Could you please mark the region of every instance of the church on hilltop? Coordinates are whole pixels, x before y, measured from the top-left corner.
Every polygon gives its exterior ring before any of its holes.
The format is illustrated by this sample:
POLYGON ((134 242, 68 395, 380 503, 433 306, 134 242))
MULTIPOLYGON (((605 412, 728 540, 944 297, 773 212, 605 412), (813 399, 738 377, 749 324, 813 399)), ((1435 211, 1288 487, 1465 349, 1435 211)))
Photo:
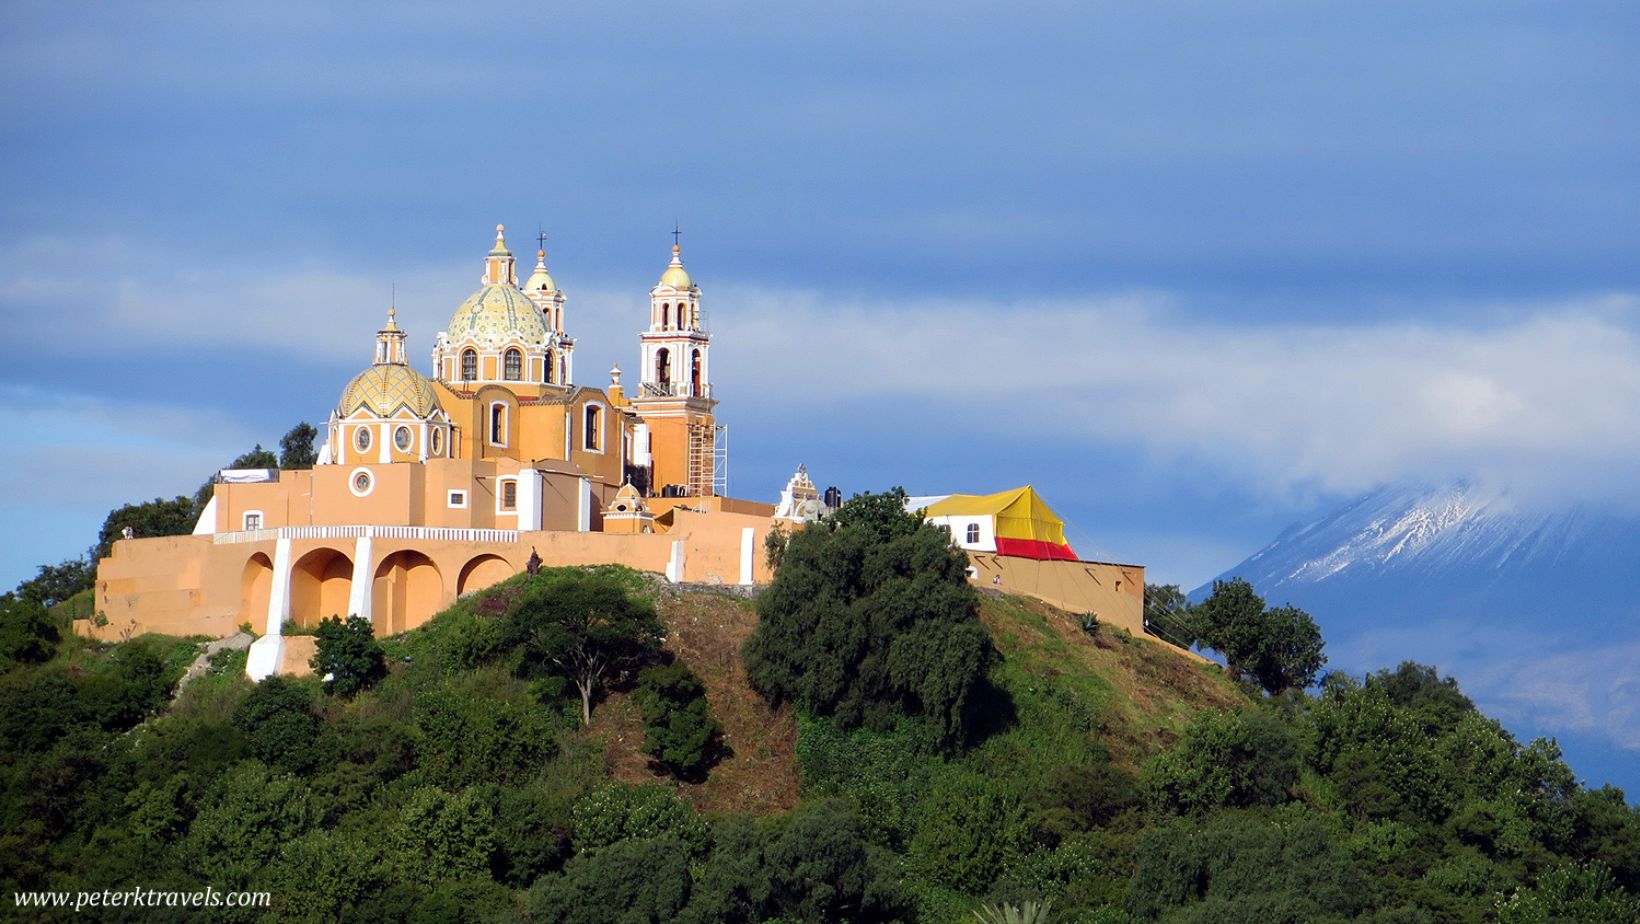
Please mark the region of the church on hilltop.
MULTIPOLYGON (((816 518, 828 509, 801 467, 777 505, 726 497, 726 428, 718 424, 701 290, 685 267, 678 244, 649 295, 649 323, 639 336, 637 380, 624 385, 618 365, 603 388, 577 384, 565 303, 540 249, 524 283, 500 225, 476 291, 458 306, 434 340, 430 378, 413 368, 393 307, 375 338, 372 362, 344 385, 325 426, 318 462, 311 470, 223 470, 191 536, 121 539, 98 565, 96 618, 76 628, 103 639, 144 632, 225 636, 246 625, 257 634, 247 671, 255 678, 305 669, 312 638, 285 635, 285 626, 312 627, 330 615, 361 614, 383 635, 413 629, 463 595, 523 571, 532 556, 549 565, 619 563, 678 581, 750 585, 769 580, 763 548, 771 529, 816 518)), ((1135 566, 1020 557, 1012 579, 1005 555, 990 555, 976 581, 1082 608, 1141 632, 1143 570, 1135 566)))

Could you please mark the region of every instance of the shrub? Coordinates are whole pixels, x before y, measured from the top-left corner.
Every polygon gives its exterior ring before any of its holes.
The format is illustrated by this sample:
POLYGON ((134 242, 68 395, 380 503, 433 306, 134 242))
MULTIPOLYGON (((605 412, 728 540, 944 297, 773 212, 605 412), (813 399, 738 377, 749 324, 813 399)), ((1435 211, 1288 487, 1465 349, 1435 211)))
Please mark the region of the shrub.
POLYGON ((306 685, 276 675, 265 679, 245 695, 234 711, 232 722, 243 734, 252 755, 267 764, 305 771, 318 760, 313 747, 319 736, 319 720, 313 709, 312 697, 306 685))
POLYGON ((715 751, 721 727, 711 716, 704 686, 696 675, 679 661, 668 665, 645 668, 638 674, 638 688, 634 696, 643 719, 645 730, 645 748, 659 764, 675 776, 688 779, 702 779, 715 751))
POLYGON ((1152 807, 1164 813, 1203 814, 1215 808, 1273 805, 1286 801, 1298 777, 1297 746, 1292 732, 1276 718, 1263 711, 1201 714, 1187 729, 1178 747, 1153 758, 1144 766, 1143 779, 1152 807))
POLYGON ((316 652, 309 664, 324 681, 325 691, 349 698, 373 685, 387 675, 383 649, 375 639, 371 621, 352 614, 344 621, 335 616, 324 619, 317 628, 316 652))
POLYGON ((704 824, 691 807, 677 799, 670 788, 665 786, 612 783, 595 789, 573 807, 571 827, 573 844, 579 853, 593 852, 629 838, 652 838, 668 836, 696 851, 704 846, 707 832, 704 824))

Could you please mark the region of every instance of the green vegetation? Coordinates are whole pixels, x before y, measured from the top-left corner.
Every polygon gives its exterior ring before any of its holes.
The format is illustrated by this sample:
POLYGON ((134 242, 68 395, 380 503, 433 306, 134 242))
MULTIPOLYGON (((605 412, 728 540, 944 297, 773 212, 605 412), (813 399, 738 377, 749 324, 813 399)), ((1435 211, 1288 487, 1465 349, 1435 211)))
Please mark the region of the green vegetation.
POLYGON ((316 629, 316 652, 309 665, 322 678, 327 692, 350 697, 373 685, 387 674, 383 648, 375 641, 371 621, 353 614, 344 621, 334 616, 324 619, 316 629))
POLYGON ((244 679, 245 652, 220 652, 173 702, 176 679, 200 651, 196 641, 147 636, 108 646, 68 634, 59 607, 13 593, 0 608, 0 889, 270 888, 275 907, 223 919, 256 921, 979 922, 1474 922, 1633 921, 1640 913, 1640 812, 1617 789, 1578 787, 1552 741, 1519 742, 1476 710, 1452 679, 1412 662, 1357 678, 1332 673, 1309 693, 1289 673, 1271 696, 1251 655, 1229 676, 1108 625, 1086 633, 1082 619, 1025 598, 971 595, 942 536, 900 522, 893 495, 876 495, 792 537, 755 634, 714 638, 710 627, 746 604, 710 593, 677 594, 623 568, 541 569, 464 598, 420 630, 377 641, 352 619, 321 626, 319 663, 334 679, 244 679), (695 808, 724 774, 757 787, 795 776, 790 798, 757 815, 720 802, 711 814, 695 808), (748 712, 787 722, 788 750, 728 738, 748 712), (732 658, 745 636, 746 679, 732 658))
POLYGON ((994 651, 978 618, 978 595, 965 578, 966 556, 951 546, 948 535, 905 511, 903 489, 883 494, 856 495, 825 522, 808 525, 793 536, 781 555, 774 581, 758 601, 759 626, 744 650, 751 685, 773 702, 794 702, 817 715, 835 717, 844 727, 889 728, 900 714, 918 715, 945 744, 960 741, 971 696, 980 685, 994 651))
POLYGON ((581 699, 583 724, 590 724, 593 700, 603 692, 609 678, 634 666, 657 651, 664 632, 651 603, 629 593, 621 584, 591 574, 543 570, 513 602, 507 614, 503 644, 518 648, 515 670, 522 677, 566 681, 574 685, 581 699))
POLYGON ((645 748, 663 768, 679 778, 698 779, 703 777, 720 743, 721 727, 711 716, 704 685, 696 675, 680 662, 646 668, 638 674, 638 687, 635 696, 645 727, 645 748))

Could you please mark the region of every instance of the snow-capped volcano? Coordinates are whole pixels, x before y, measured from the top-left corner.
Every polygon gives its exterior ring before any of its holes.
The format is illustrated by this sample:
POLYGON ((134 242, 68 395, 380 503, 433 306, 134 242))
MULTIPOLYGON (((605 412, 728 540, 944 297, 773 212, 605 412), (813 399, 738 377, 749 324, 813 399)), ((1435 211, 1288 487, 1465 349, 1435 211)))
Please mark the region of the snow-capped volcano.
POLYGON ((1578 509, 1546 512, 1518 507, 1507 493, 1483 489, 1467 482, 1438 487, 1400 485, 1380 489, 1320 519, 1290 528, 1267 547, 1226 573, 1246 577, 1268 593, 1294 586, 1379 579, 1420 579, 1449 580, 1462 574, 1469 592, 1541 568, 1570 567, 1607 571, 1640 570, 1640 521, 1597 515, 1578 509))
MULTIPOLYGON (((1291 603, 1310 611, 1324 631, 1331 668, 1359 673, 1410 659, 1433 664, 1454 676, 1478 704, 1522 738, 1557 736, 1575 770, 1595 781, 1613 781, 1640 798, 1640 517, 1615 515, 1582 508, 1543 510, 1518 503, 1507 493, 1465 482, 1441 486, 1397 485, 1380 489, 1317 519, 1291 527, 1263 549, 1220 576, 1247 578, 1272 605, 1291 603)), ((1212 590, 1209 583, 1190 594, 1201 600, 1212 590)))

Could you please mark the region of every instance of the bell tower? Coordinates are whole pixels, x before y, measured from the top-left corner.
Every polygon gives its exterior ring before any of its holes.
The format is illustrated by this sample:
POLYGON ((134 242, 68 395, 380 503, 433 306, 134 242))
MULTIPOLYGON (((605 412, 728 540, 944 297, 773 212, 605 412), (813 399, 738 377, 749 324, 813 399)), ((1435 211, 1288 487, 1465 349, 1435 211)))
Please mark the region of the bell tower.
POLYGON ((543 361, 544 375, 543 384, 569 386, 573 381, 573 353, 575 342, 565 331, 564 318, 565 294, 559 290, 545 263, 546 253, 544 248, 546 235, 542 232, 538 237, 537 261, 532 274, 522 287, 524 293, 540 311, 541 319, 547 334, 546 351, 543 361))
POLYGON ((632 407, 648 430, 652 492, 692 496, 713 496, 724 492, 726 443, 724 429, 716 424, 709 361, 711 338, 705 327, 700 291, 683 264, 676 230, 671 260, 650 295, 651 313, 649 328, 640 335, 640 380, 631 398, 632 407))

